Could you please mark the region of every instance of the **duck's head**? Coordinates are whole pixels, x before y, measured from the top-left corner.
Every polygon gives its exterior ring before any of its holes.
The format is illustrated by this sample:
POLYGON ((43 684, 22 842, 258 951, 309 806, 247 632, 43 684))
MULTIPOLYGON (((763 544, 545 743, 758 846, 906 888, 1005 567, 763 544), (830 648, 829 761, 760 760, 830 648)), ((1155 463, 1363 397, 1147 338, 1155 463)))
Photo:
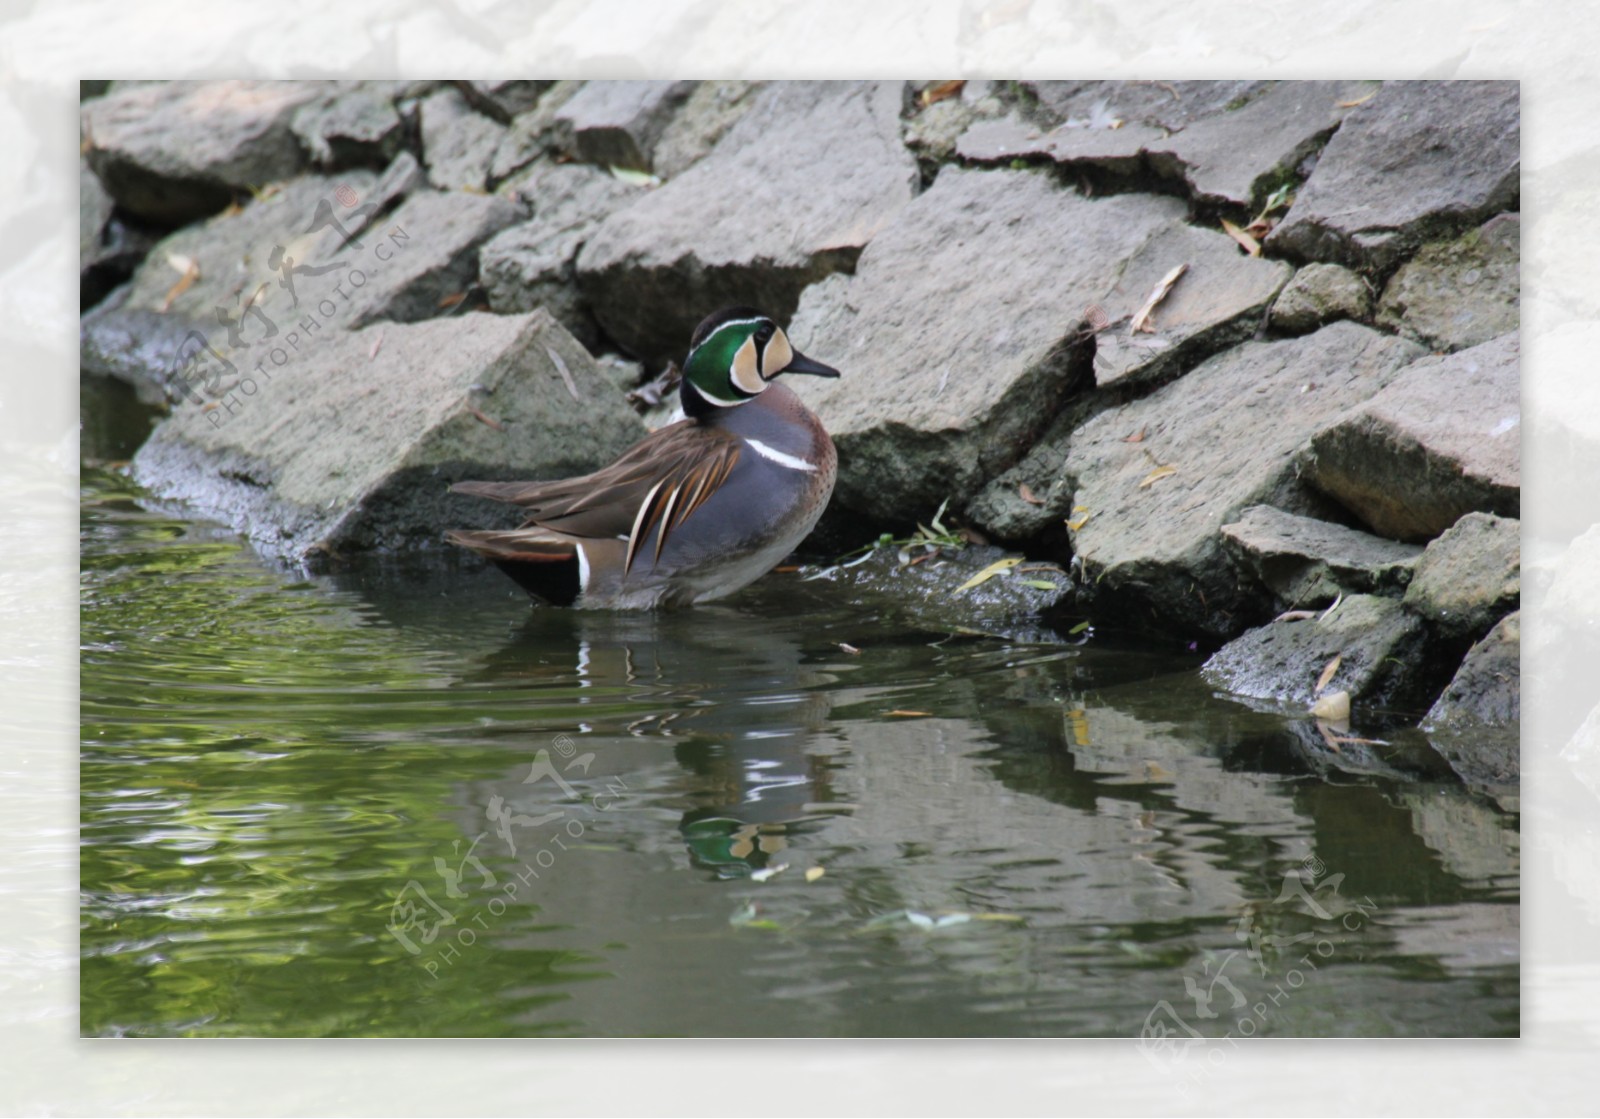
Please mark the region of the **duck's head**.
POLYGON ((735 407, 757 397, 775 377, 784 373, 802 373, 837 378, 840 372, 804 356, 794 349, 782 328, 771 317, 749 307, 730 307, 706 317, 695 330, 684 366, 680 393, 685 414, 693 416, 704 415, 716 409, 735 407))

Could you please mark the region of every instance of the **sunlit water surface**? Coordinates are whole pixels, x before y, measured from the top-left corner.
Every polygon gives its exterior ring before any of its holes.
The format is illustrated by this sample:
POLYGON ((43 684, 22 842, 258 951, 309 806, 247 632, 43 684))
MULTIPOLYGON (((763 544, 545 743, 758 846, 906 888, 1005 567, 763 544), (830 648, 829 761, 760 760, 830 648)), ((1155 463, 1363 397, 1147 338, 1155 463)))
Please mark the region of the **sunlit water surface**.
POLYGON ((827 581, 777 573, 721 606, 659 616, 537 610, 500 574, 443 561, 305 580, 270 569, 227 531, 153 512, 116 471, 84 469, 82 542, 81 1029, 85 1035, 1140 1035, 1167 1073, 1199 1066, 1195 1035, 1506 1035, 1518 1032, 1518 822, 1514 806, 1463 785, 1417 740, 1328 751, 1305 721, 1213 696, 1188 650, 1010 642, 933 631, 864 610, 827 581))

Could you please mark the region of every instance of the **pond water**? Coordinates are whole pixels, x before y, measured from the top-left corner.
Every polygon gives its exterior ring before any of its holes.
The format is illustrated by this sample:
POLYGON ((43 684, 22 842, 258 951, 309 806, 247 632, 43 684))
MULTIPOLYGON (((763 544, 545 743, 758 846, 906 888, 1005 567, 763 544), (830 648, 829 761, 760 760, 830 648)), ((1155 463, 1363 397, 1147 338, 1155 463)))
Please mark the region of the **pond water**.
MULTIPOLYGON (((1302 719, 1217 697, 1197 677, 1198 653, 1102 640, 1024 643, 935 631, 860 606, 832 583, 776 573, 723 605, 663 616, 538 610, 499 573, 440 558, 309 579, 269 568, 228 531, 153 509, 119 471, 86 463, 81 491, 81 1033, 94 1036, 252 1035, 1139 1036, 1515 1035, 1519 1030, 1517 806, 1461 784, 1416 735, 1332 748, 1302 719)), ((1171 1044, 1151 1053, 1178 1070, 1171 1044)))

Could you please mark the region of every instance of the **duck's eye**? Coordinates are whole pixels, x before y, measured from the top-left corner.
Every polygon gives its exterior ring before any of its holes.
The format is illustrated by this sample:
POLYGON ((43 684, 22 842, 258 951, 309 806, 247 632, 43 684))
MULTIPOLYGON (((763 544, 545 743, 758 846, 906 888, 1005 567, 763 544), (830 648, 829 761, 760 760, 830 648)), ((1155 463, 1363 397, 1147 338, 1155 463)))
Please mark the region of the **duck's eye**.
POLYGON ((764 324, 758 328, 755 334, 756 343, 760 348, 764 349, 775 333, 775 327, 770 324, 764 324))

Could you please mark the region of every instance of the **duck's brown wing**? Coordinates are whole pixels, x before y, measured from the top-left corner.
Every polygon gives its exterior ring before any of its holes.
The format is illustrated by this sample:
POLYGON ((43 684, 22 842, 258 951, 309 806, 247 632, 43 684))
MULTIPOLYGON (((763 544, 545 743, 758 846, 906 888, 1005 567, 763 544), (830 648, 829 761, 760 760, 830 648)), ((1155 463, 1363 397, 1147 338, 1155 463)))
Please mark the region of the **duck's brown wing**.
POLYGON ((627 539, 624 569, 630 569, 640 547, 659 523, 654 549, 657 558, 668 536, 727 480, 738 460, 741 446, 734 435, 687 419, 661 429, 642 440, 611 465, 589 475, 552 482, 462 482, 451 487, 452 491, 506 502, 526 508, 528 515, 522 529, 535 528, 579 539, 627 539))

